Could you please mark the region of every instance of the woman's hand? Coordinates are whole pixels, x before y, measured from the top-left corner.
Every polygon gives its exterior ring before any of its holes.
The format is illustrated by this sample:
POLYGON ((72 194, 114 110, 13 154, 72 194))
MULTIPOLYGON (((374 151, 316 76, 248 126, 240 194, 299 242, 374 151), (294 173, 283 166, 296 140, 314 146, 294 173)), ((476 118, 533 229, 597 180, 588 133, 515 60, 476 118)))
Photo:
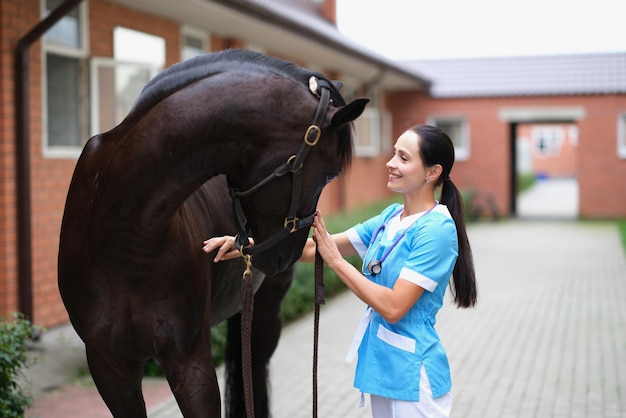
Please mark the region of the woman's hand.
POLYGON ((313 226, 314 233, 313 234, 313 239, 316 243, 318 251, 328 266, 332 268, 337 261, 343 260, 343 258, 332 235, 327 231, 321 212, 318 210, 314 219, 313 226))
MULTIPOLYGON (((217 253, 214 259, 214 262, 223 261, 233 259, 242 255, 235 245, 235 236, 224 235, 226 236, 214 237, 204 241, 202 250, 206 253, 210 253, 216 249, 218 249, 217 253)), ((252 245, 255 243, 250 239, 252 245)))

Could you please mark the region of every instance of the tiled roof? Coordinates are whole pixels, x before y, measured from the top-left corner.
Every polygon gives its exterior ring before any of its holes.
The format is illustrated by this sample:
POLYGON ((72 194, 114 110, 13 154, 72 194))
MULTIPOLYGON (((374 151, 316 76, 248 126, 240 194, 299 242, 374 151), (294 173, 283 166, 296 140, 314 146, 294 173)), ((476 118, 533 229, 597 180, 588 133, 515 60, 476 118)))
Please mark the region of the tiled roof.
POLYGON ((477 58, 433 60, 415 60, 405 62, 432 82, 430 90, 431 95, 439 98, 472 97, 535 96, 593 94, 607 94, 626 93, 626 53, 614 53, 521 57, 477 58))

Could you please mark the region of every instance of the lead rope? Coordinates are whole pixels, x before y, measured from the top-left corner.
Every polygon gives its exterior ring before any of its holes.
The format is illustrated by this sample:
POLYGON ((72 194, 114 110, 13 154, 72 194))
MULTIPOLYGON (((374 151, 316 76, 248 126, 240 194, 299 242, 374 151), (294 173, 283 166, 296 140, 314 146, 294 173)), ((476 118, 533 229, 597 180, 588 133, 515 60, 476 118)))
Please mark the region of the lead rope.
MULTIPOLYGON (((251 265, 251 255, 246 254, 241 256, 243 256, 246 268, 242 276, 241 305, 242 303, 241 318, 242 364, 242 374, 244 390, 246 418, 255 418, 252 378, 251 349, 251 338, 252 318, 254 302, 254 292, 251 265)), ((313 374, 313 391, 312 414, 313 418, 318 418, 318 355, 320 306, 325 303, 325 288, 324 281, 323 260, 316 248, 315 259, 315 278, 314 291, 315 297, 314 320, 313 374)))
POLYGON ((313 359, 313 391, 312 414, 313 418, 317 418, 318 406, 317 400, 318 390, 318 382, 317 378, 318 366, 317 368, 318 360, 319 329, 320 305, 325 304, 325 296, 323 264, 323 260, 316 248, 315 259, 315 298, 314 321, 314 336, 313 359))
POLYGON ((242 367, 242 374, 244 390, 246 418, 255 418, 252 378, 251 345, 251 340, 252 318, 254 302, 254 287, 251 266, 251 255, 242 253, 246 266, 242 279, 241 302, 242 307, 241 314, 242 367))

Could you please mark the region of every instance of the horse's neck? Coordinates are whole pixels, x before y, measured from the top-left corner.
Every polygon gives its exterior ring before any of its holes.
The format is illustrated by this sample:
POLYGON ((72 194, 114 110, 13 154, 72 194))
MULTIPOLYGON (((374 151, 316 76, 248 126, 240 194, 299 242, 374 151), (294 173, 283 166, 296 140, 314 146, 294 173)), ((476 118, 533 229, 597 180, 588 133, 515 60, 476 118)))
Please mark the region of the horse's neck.
MULTIPOLYGON (((124 160, 117 173, 127 185, 122 187, 132 192, 134 219, 139 221, 139 228, 150 231, 163 227, 188 197, 206 181, 218 174, 241 176, 242 168, 251 169, 244 161, 258 161, 263 150, 258 148, 271 139, 272 147, 279 153, 283 152, 279 147, 286 146, 287 138, 296 138, 297 129, 290 123, 279 126, 283 118, 276 119, 276 115, 289 115, 288 121, 297 120, 308 113, 307 109, 293 108, 293 101, 278 101, 271 106, 262 106, 268 95, 267 90, 282 90, 273 94, 289 95, 292 100, 304 102, 293 89, 292 84, 253 77, 235 79, 229 75, 216 75, 172 95, 139 117, 130 119, 128 124, 119 127, 117 137, 115 129, 111 135, 116 144, 118 156, 124 160), (233 83, 239 89, 246 92, 245 96, 233 94, 233 83), (265 81, 265 90, 257 89, 259 81, 265 81), (278 84, 270 87, 271 82, 278 84)), ((305 96, 311 102, 311 97, 305 96)))
POLYGON ((204 183, 225 169, 219 167, 214 148, 208 138, 202 149, 197 148, 191 139, 183 137, 172 138, 172 144, 159 144, 158 140, 144 146, 139 146, 131 152, 132 156, 127 165, 131 169, 121 175, 122 181, 120 185, 129 195, 119 197, 127 200, 129 205, 128 211, 132 213, 132 228, 139 229, 146 235, 157 234, 163 231, 190 195, 204 183))

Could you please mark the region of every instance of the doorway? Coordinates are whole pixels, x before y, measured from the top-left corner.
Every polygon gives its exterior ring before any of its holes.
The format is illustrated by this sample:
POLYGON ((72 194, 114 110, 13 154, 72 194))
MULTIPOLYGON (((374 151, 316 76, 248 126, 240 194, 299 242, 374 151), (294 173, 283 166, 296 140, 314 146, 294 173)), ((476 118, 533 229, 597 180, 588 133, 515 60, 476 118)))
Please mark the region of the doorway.
POLYGON ((579 215, 579 197, 577 176, 578 142, 578 127, 575 120, 531 120, 510 123, 511 171, 511 216, 521 219, 551 219, 568 220, 577 219, 579 215))

